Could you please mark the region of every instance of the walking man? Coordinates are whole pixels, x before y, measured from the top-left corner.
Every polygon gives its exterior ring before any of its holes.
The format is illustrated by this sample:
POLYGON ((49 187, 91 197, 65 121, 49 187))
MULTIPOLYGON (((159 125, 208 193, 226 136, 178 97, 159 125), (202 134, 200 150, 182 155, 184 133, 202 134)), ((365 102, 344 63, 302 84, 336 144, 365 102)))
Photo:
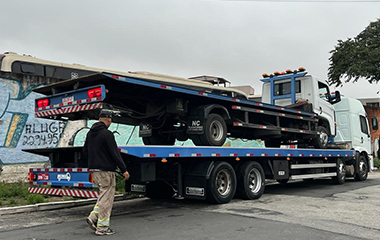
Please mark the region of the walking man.
POLYGON ((109 228, 111 211, 113 206, 115 191, 115 171, 118 166, 124 176, 125 180, 129 180, 129 174, 126 168, 126 166, 120 155, 113 133, 107 129, 111 125, 112 119, 112 111, 108 110, 102 110, 99 116, 99 121, 93 125, 87 135, 83 149, 84 158, 88 158, 88 167, 93 170, 94 183, 99 187, 100 191, 96 204, 93 210, 87 218, 86 221, 92 230, 94 230, 96 235, 111 235, 115 233, 112 229, 109 228))

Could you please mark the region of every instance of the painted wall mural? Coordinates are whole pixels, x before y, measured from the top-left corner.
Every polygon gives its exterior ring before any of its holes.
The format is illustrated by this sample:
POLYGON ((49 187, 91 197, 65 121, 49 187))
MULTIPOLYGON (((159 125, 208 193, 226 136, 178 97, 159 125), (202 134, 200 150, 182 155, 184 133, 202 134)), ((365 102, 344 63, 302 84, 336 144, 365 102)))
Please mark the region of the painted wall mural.
MULTIPOLYGON (((39 85, 23 87, 20 81, 12 79, 4 78, 0 77, 0 166, 3 165, 44 162, 49 160, 47 158, 21 151, 24 149, 62 147, 68 146, 69 142, 72 142, 74 146, 82 146, 86 135, 89 129, 95 121, 85 121, 67 122, 42 119, 34 117, 34 99, 42 95, 32 92, 32 90, 39 85)), ((144 145, 138 135, 138 127, 128 126, 114 123, 110 126, 109 130, 115 133, 115 139, 119 145, 144 145)), ((263 142, 251 141, 246 142, 239 140, 228 140, 225 145, 236 147, 242 146, 263 147, 263 142)), ((185 142, 175 142, 179 146, 194 146, 190 140, 185 142)))
POLYGON ((0 78, 0 164, 9 164, 32 163, 45 161, 48 159, 20 151, 25 148, 40 148, 55 147, 59 143, 62 134, 65 128, 66 123, 61 121, 54 121, 34 118, 34 99, 40 95, 31 91, 34 87, 30 86, 24 89, 19 81, 11 79, 0 78))

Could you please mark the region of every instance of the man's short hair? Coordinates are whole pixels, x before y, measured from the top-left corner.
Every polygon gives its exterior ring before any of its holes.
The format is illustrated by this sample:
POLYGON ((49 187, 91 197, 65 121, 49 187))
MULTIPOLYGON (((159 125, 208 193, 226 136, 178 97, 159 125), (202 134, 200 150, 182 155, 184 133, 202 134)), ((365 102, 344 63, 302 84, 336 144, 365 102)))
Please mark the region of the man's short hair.
POLYGON ((111 120, 113 116, 113 112, 110 110, 106 109, 102 109, 99 115, 99 118, 111 118, 111 120))

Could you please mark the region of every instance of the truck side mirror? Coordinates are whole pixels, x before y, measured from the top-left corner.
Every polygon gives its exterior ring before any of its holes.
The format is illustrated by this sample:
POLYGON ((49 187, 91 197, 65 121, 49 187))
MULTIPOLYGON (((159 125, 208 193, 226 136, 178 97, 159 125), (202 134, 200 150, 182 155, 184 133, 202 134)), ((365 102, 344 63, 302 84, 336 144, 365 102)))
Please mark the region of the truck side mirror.
POLYGON ((335 91, 335 96, 332 96, 331 99, 330 103, 333 104, 337 103, 341 101, 341 96, 339 91, 335 91))
POLYGON ((374 117, 371 119, 372 123, 372 129, 376 131, 378 130, 378 121, 376 117, 374 117))

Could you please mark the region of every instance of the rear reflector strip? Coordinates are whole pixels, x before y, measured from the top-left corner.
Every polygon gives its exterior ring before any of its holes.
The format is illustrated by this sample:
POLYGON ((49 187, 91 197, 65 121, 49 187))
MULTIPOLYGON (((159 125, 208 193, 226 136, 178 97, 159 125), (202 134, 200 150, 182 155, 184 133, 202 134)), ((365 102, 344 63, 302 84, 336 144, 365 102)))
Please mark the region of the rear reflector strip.
POLYGON ((38 194, 52 195, 59 196, 69 196, 73 197, 92 198, 97 198, 101 192, 97 191, 82 190, 68 189, 63 189, 49 188, 29 187, 28 190, 29 193, 38 194))
POLYGON ((35 114, 36 117, 45 117, 55 115, 65 114, 75 112, 90 110, 97 109, 102 107, 103 103, 99 102, 101 103, 87 104, 83 105, 71 106, 63 107, 59 109, 55 109, 37 112, 35 114))

